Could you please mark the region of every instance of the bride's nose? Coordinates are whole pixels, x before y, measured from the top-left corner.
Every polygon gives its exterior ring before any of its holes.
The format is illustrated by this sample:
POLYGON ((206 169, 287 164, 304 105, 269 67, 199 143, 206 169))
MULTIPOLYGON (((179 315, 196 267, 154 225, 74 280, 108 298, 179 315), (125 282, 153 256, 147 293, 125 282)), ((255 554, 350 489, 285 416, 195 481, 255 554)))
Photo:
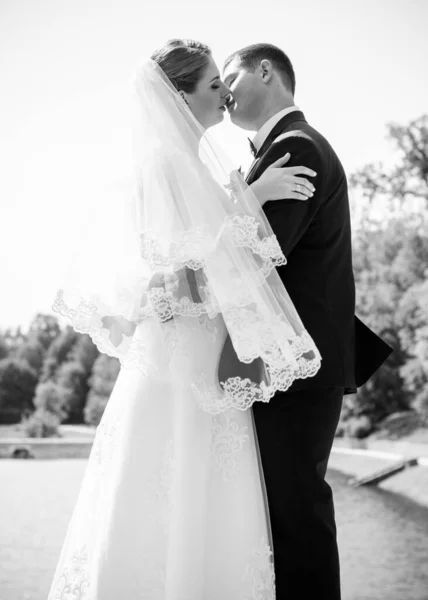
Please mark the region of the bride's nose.
POLYGON ((221 94, 222 98, 227 98, 231 93, 231 91, 227 85, 223 82, 222 83, 222 87, 221 94))

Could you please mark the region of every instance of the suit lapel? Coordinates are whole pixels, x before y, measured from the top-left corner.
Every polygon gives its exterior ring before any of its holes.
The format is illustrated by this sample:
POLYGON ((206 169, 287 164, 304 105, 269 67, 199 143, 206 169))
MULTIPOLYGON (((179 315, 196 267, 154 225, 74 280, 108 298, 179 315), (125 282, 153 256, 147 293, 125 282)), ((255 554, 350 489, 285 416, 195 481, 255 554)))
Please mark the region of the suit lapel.
POLYGON ((252 176, 255 171, 257 165, 260 159, 259 158, 255 158, 249 169, 249 170, 246 176, 245 175, 245 180, 248 181, 252 176))

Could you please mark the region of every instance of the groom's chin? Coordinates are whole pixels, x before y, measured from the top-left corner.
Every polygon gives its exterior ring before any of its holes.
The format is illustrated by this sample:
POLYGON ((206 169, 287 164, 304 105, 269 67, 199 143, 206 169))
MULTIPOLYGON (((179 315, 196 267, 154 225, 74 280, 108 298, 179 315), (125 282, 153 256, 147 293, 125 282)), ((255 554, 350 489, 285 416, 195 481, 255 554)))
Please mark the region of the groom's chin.
POLYGON ((237 126, 241 126, 239 117, 235 112, 231 111, 230 113, 229 111, 229 116, 232 123, 237 126))
POLYGON ((234 113, 230 113, 230 119, 233 125, 245 130, 252 130, 250 126, 249 128, 245 121, 241 120, 239 116, 234 113))

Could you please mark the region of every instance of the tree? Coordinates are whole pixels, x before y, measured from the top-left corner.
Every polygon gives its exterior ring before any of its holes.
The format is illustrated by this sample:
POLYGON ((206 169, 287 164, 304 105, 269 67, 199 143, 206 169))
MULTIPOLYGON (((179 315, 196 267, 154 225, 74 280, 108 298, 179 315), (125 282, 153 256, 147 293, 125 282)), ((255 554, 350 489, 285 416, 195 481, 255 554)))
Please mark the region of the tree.
POLYGON ((40 438, 59 436, 59 428, 60 420, 58 416, 44 409, 38 409, 28 417, 23 419, 22 424, 22 428, 27 437, 40 438))
POLYGON ((96 359, 99 355, 99 351, 88 334, 79 334, 79 336, 69 355, 70 359, 80 364, 82 368, 89 378, 92 371, 93 366, 96 359))
POLYGON ((19 422, 22 416, 30 413, 34 409, 33 399, 37 382, 37 376, 34 370, 24 360, 15 358, 7 358, 0 361, 0 422, 6 424, 19 422))
POLYGON ((45 356, 45 350, 42 344, 35 338, 30 338, 17 348, 15 356, 19 359, 25 360, 34 370, 39 377, 41 371, 45 356))
POLYGON ((80 334, 76 332, 68 325, 51 344, 48 349, 43 366, 40 378, 42 383, 55 378, 58 370, 63 363, 70 357, 72 350, 78 339, 80 334))
POLYGON ((368 416, 374 425, 389 414, 416 407, 421 411, 428 395, 428 366, 426 349, 428 345, 428 314, 424 308, 427 303, 428 223, 428 115, 411 122, 408 126, 388 125, 389 136, 397 150, 397 163, 389 170, 380 164, 369 164, 349 179, 364 209, 359 214, 360 219, 354 235, 354 267, 357 291, 357 312, 363 320, 393 346, 394 353, 345 408, 348 415, 354 417, 368 416), (378 208, 382 202, 385 209, 382 213, 378 208))
POLYGON ((64 361, 58 369, 55 376, 55 380, 64 391, 65 402, 64 409, 67 413, 66 423, 82 423, 84 419, 83 411, 89 389, 89 379, 95 360, 99 353, 97 348, 88 335, 83 335, 79 334, 66 356, 64 361))
POLYGON ((7 357, 9 353, 9 349, 6 340, 3 335, 0 334, 0 360, 1 360, 7 357))
POLYGON ((120 362, 115 358, 110 357, 104 354, 100 354, 94 364, 91 377, 89 381, 90 387, 87 403, 84 410, 84 414, 85 422, 94 425, 98 425, 100 421, 115 383, 120 370, 120 362))
POLYGON ((56 383, 52 381, 48 381, 39 384, 37 387, 34 399, 34 404, 36 411, 46 411, 51 413, 57 417, 61 421, 64 419, 67 413, 64 407, 66 400, 63 388, 62 388, 56 383))
POLYGON ((401 368, 400 372, 413 398, 412 406, 417 410, 428 424, 428 278, 424 281, 411 287, 404 296, 400 304, 400 314, 403 325, 400 334, 401 343, 409 358, 401 368))
POLYGON ((371 163, 359 170, 350 177, 350 185, 372 204, 378 203, 381 198, 387 199, 389 212, 400 209, 413 214, 413 217, 418 217, 418 212, 421 208, 426 218, 424 210, 428 209, 428 115, 423 115, 406 125, 394 123, 387 124, 387 136, 396 152, 396 162, 392 168, 387 168, 381 163, 371 163))
POLYGON ((55 316, 38 313, 34 318, 30 324, 28 334, 28 338, 36 340, 42 345, 45 350, 47 350, 53 341, 60 335, 61 331, 58 320, 55 316))
POLYGON ((58 372, 56 383, 61 390, 64 398, 64 402, 63 407, 67 423, 83 423, 83 410, 85 406, 87 394, 89 390, 88 381, 88 375, 83 366, 73 359, 72 361, 63 363, 58 372))
POLYGON ((27 335, 23 332, 21 327, 19 326, 15 328, 8 327, 3 333, 2 337, 7 347, 9 356, 13 356, 16 351, 27 339, 27 335))

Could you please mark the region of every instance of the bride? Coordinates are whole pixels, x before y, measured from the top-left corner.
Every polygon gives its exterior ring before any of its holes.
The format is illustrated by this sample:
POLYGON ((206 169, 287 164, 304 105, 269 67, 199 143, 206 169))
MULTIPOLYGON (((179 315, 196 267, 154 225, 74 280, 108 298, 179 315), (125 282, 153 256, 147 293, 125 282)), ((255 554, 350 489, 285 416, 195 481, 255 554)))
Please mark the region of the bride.
POLYGON ((138 68, 133 79, 135 183, 132 195, 110 204, 105 202, 90 225, 88 240, 81 242, 53 308, 70 319, 75 330, 89 334, 102 352, 119 358, 122 368, 98 429, 75 508, 70 522, 49 595, 49 600, 224 600, 275 599, 274 576, 269 521, 251 407, 254 402, 268 402, 277 390, 286 390, 295 379, 313 376, 320 367, 320 354, 304 328, 274 268, 286 262, 259 204, 275 197, 275 189, 281 187, 278 197, 300 198, 292 191, 299 182, 310 196, 308 181, 296 176, 296 169, 270 169, 255 187, 248 188, 206 134, 206 130, 223 119, 229 94, 207 47, 196 42, 175 40, 169 43, 138 68), (226 373, 230 358, 222 352, 228 335, 243 372, 226 373))

